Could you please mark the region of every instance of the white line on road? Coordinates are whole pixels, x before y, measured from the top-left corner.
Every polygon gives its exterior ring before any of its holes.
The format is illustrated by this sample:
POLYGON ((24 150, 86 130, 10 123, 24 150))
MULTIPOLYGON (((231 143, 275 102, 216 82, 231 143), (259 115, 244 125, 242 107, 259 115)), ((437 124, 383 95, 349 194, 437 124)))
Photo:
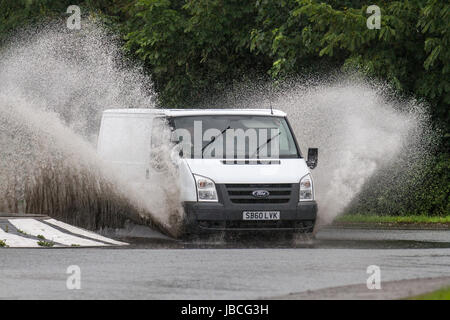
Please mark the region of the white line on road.
POLYGON ((118 241, 108 238, 102 236, 92 232, 76 227, 54 219, 48 219, 43 221, 66 230, 72 233, 87 237, 93 239, 97 240, 116 245, 128 245, 128 243, 118 241))
POLYGON ((24 248, 31 247, 39 247, 36 240, 9 233, 8 233, 4 231, 0 228, 0 240, 6 241, 5 242, 5 244, 10 247, 26 247, 24 248))
POLYGON ((45 237, 45 239, 58 243, 70 246, 72 245, 87 246, 106 246, 106 244, 78 237, 72 235, 66 234, 60 231, 41 222, 34 219, 9 219, 9 222, 13 225, 18 229, 20 229, 26 233, 35 236, 41 235, 45 237))

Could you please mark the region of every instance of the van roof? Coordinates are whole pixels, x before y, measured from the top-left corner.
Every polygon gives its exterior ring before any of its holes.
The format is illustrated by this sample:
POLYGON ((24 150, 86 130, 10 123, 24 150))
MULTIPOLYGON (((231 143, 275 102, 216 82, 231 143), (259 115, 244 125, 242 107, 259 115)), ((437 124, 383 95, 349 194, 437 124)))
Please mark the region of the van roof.
MULTIPOLYGON (((180 116, 210 115, 260 115, 271 116, 272 114, 270 109, 164 109, 142 108, 131 108, 127 109, 109 109, 104 111, 104 114, 160 114, 173 117, 180 116)), ((285 112, 279 110, 273 109, 273 116, 286 116, 285 112)))

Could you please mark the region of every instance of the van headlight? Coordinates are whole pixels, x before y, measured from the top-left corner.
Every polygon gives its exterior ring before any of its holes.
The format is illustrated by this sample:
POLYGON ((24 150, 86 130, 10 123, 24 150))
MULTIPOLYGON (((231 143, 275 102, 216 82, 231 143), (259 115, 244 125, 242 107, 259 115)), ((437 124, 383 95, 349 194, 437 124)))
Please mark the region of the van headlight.
POLYGON ((218 200, 215 184, 211 179, 202 176, 196 175, 194 173, 194 179, 195 177, 197 191, 198 201, 202 201, 217 202, 218 200))
POLYGON ((309 201, 314 200, 313 183, 313 182, 312 178, 310 174, 306 174, 300 181, 300 184, 299 201, 309 201))

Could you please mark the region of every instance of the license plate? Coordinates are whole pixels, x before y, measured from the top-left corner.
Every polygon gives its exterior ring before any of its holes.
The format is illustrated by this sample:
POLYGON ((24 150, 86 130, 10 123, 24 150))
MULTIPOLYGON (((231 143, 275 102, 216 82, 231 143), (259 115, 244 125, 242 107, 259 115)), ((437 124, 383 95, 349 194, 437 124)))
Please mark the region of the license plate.
POLYGON ((243 214, 243 220, 280 220, 280 211, 244 211, 243 214))

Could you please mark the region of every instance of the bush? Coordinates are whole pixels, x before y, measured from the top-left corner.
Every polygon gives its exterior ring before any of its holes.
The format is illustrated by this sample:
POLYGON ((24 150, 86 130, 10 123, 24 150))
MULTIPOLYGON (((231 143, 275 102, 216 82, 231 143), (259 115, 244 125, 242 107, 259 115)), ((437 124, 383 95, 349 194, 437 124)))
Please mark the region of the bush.
POLYGON ((450 153, 445 153, 430 159, 428 163, 424 164, 422 168, 412 168, 406 176, 400 178, 392 177, 386 181, 385 176, 395 172, 386 168, 387 172, 380 173, 372 178, 366 185, 355 201, 352 203, 347 211, 348 214, 365 214, 405 216, 412 215, 441 216, 450 216, 450 203, 449 199, 450 189, 450 153))

